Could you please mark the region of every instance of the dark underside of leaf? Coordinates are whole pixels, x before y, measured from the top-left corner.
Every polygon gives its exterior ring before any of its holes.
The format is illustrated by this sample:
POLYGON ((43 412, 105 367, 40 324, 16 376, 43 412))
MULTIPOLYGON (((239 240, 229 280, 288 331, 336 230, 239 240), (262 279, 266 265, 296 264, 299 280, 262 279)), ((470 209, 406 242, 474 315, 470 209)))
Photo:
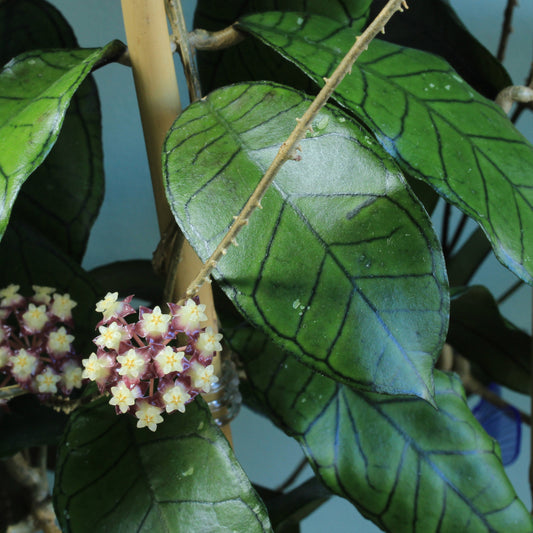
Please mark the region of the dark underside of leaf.
MULTIPOLYGON (((332 97, 359 117, 375 134, 378 140, 406 171, 429 183, 437 192, 477 221, 488 235, 494 250, 500 261, 527 282, 533 281, 533 147, 513 126, 500 108, 477 93, 458 76, 448 64, 437 56, 382 41, 375 40, 356 62, 351 75, 346 77, 332 97)), ((268 13, 244 17, 242 26, 298 65, 321 86, 353 43, 353 34, 334 21, 315 15, 306 17, 302 23, 295 14, 268 13)))
MULTIPOLYGON (((513 84, 510 77, 502 65, 465 27, 447 0, 421 0, 409 3, 409 9, 388 21, 385 34, 379 38, 394 43, 430 52, 445 58, 465 80, 480 93, 492 101, 503 88, 513 84)), ((386 3, 386 0, 373 0, 369 20, 373 20, 386 3)))
MULTIPOLYGON (((310 93, 315 91, 314 84, 298 69, 258 41, 248 38, 244 42, 221 51, 197 52, 200 76, 204 95, 217 88, 236 82, 258 80, 270 80, 286 84, 310 93)), ((212 31, 220 30, 230 25, 243 15, 251 13, 282 9, 288 11, 315 13, 328 16, 354 31, 360 31, 366 22, 371 0, 286 0, 226 0, 222 3, 217 0, 198 0, 194 22, 194 27, 212 31)))
POLYGON ((458 294, 451 299, 450 324, 447 341, 462 355, 475 364, 483 373, 486 378, 524 394, 530 394, 530 363, 531 339, 529 335, 513 326, 503 318, 493 297, 485 287, 479 286, 473 286, 462 290, 458 290, 458 294))
POLYGON ((185 414, 177 412, 166 416, 154 434, 146 428, 136 429, 134 416, 116 415, 113 408, 102 399, 76 412, 70 419, 59 453, 53 504, 64 533, 95 533, 106 532, 121 533, 146 532, 190 533, 195 531, 209 533, 227 532, 254 533, 271 531, 265 509, 235 458, 227 441, 215 424, 205 403, 198 400, 188 405, 185 414))
MULTIPOLYGON (((301 161, 290 161, 283 167, 262 202, 264 209, 256 211, 238 238, 239 247, 232 247, 214 271, 228 295, 244 314, 279 343, 320 372, 367 389, 431 397, 431 371, 447 328, 448 292, 440 246, 425 212, 414 198, 394 163, 360 126, 333 108, 322 111, 313 124, 314 132, 302 141, 301 161)), ((163 149, 168 199, 178 222, 203 261, 209 257, 239 211, 310 101, 308 97, 291 89, 267 82, 237 85, 220 90, 188 108, 173 125, 163 149)))
POLYGON ((298 440, 319 477, 330 490, 352 502, 365 515, 386 531, 397 533, 417 531, 446 533, 504 531, 520 533, 533 531, 530 514, 518 499, 504 471, 495 441, 488 437, 471 413, 465 401, 461 385, 457 377, 439 372, 435 374, 437 410, 417 398, 393 397, 353 390, 312 372, 266 339, 260 332, 243 324, 239 327, 224 330, 226 337, 242 359, 251 385, 271 419, 287 433, 298 440))

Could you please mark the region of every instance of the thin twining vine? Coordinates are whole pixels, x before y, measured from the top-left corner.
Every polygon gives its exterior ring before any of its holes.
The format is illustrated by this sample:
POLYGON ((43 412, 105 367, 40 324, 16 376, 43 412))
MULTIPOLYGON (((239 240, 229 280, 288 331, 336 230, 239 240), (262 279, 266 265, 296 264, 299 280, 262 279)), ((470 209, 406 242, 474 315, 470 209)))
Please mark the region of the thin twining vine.
POLYGON ((183 299, 193 297, 204 283, 210 281, 209 276, 222 256, 226 254, 228 249, 232 244, 237 246, 236 238, 241 229, 248 224, 249 217, 256 208, 261 208, 261 200, 277 174, 285 162, 298 157, 296 153, 299 149, 299 143, 305 136, 318 112, 322 109, 345 76, 350 73, 353 65, 356 60, 365 50, 378 33, 383 32, 386 24, 395 13, 408 8, 406 0, 389 0, 385 6, 363 33, 357 37, 355 43, 341 61, 330 78, 324 78, 325 84, 301 118, 297 119, 297 124, 288 138, 281 146, 276 156, 238 216, 234 217, 234 221, 230 228, 213 253, 187 288, 183 299))

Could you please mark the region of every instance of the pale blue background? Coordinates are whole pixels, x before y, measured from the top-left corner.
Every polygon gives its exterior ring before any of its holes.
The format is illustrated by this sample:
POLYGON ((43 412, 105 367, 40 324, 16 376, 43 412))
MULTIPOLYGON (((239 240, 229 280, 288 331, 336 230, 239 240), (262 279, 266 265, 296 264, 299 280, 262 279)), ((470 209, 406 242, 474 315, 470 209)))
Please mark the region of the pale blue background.
MULTIPOLYGON (((102 101, 105 166, 107 181, 106 199, 90 240, 85 264, 88 268, 116 260, 131 258, 150 258, 158 240, 155 212, 151 199, 151 188, 141 129, 130 69, 119 65, 110 65, 96 73, 102 101)), ((268 486, 278 485, 290 469, 300 461, 301 453, 298 445, 272 427, 270 423, 244 410, 232 425, 236 454, 252 480, 268 486)), ((51 0, 71 23, 82 47, 100 46, 115 38, 125 41, 119 0, 51 0)), ((505 0, 453 0, 452 3, 471 31, 492 51, 496 50, 505 0)), ((302 525, 303 533, 321 533, 326 530, 333 533, 358 532, 363 533, 379 531, 374 525, 362 518, 352 506, 340 498, 333 498, 302 525)), ((524 0, 516 11, 514 30, 508 51, 506 64, 515 83, 522 83, 528 72, 532 54, 533 3, 524 0)), ((503 307, 507 316, 524 329, 530 329, 530 290, 524 288, 503 307)), ((530 500, 527 478, 528 462, 529 431, 525 431, 523 442, 524 450, 520 461, 507 470, 519 494, 528 507, 530 500)), ((475 281, 490 285, 498 296, 514 279, 497 262, 490 260, 475 281)), ((533 123, 529 112, 519 125, 529 138, 533 138, 533 123)), ((191 0, 183 0, 184 8, 191 19, 195 2, 191 0)), ((513 395, 514 399, 521 402, 524 409, 530 411, 526 399, 513 395)), ((185 82, 180 72, 179 82, 180 88, 185 88, 185 82)), ((182 102, 187 99, 183 93, 182 102)))

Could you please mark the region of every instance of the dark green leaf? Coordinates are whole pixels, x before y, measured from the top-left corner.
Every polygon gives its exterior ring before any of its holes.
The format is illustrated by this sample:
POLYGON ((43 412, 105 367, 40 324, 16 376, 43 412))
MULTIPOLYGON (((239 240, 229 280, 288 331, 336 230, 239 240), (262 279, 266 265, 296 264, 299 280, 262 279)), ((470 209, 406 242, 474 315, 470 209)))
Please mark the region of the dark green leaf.
POLYGON ((198 400, 188 406, 185 414, 175 413, 167 416, 154 434, 146 428, 136 429, 134 416, 115 416, 114 409, 102 400, 77 411, 71 418, 59 451, 54 498, 56 513, 64 532, 82 533, 148 531, 158 532, 169 531, 176 533, 233 531, 247 533, 271 531, 265 509, 235 458, 228 443, 213 421, 206 404, 198 400))
POLYGON ((95 303, 103 296, 101 290, 90 277, 75 261, 59 250, 55 244, 49 241, 33 227, 14 217, 0 244, 0 288, 12 283, 21 285, 21 293, 29 296, 33 294, 32 285, 54 286, 60 293, 68 293, 78 304, 73 310, 73 316, 75 323, 76 345, 81 354, 85 350, 92 350, 91 340, 95 335, 95 327, 100 318, 95 311, 95 303))
MULTIPOLYGON (((469 84, 486 97, 493 100, 501 89, 513 84, 510 77, 502 65, 464 26, 451 6, 446 0, 424 0, 410 3, 409 9, 391 19, 387 25, 385 34, 381 38, 387 41, 437 54, 445 58, 469 84)), ((386 4, 386 0, 373 0, 369 20, 373 19, 386 4)))
POLYGON ((22 184, 30 174, 39 166, 55 143, 71 98, 79 86, 98 63, 111 60, 123 51, 123 45, 116 41, 101 49, 79 50, 34 51, 23 54, 8 63, 0 74, 0 181, 3 191, 1 201, 0 235, 4 232, 14 200, 22 184))
MULTIPOLYGON (((336 100, 356 114, 375 134, 380 142, 408 172, 428 182, 443 196, 477 221, 487 234, 500 261, 528 283, 533 282, 533 150, 531 145, 513 126, 502 111, 492 102, 479 95, 458 76, 444 60, 430 54, 381 41, 375 40, 355 64, 351 75, 347 76, 333 95, 336 100)), ((353 34, 331 19, 317 16, 306 17, 305 24, 298 24, 297 15, 271 13, 248 16, 243 20, 242 27, 258 36, 283 55, 293 60, 321 86, 353 43, 353 34)))
MULTIPOLYGON (((268 47, 253 39, 248 39, 241 43, 222 51, 198 52, 198 61, 203 89, 206 94, 217 88, 236 82, 258 80, 270 80, 280 82, 308 92, 313 91, 313 85, 306 76, 289 62, 284 60, 277 54, 272 52, 268 47)), ((195 27, 211 31, 221 30, 235 22, 239 17, 249 13, 269 11, 282 8, 287 11, 314 13, 330 17, 355 32, 360 31, 366 22, 371 0, 287 0, 280 2, 276 0, 226 0, 222 3, 218 0, 198 0, 194 23, 195 27)))
MULTIPOLYGON (((90 230, 103 198, 104 186, 99 98, 94 80, 90 75, 81 85, 74 95, 68 108, 62 128, 56 143, 44 161, 23 185, 14 208, 26 221, 35 225, 64 251, 79 261, 83 256, 90 230)), ((5 0, 0 6, 0 61, 2 65, 14 56, 29 50, 49 48, 76 48, 78 44, 68 23, 55 8, 43 0, 5 0)))
MULTIPOLYGON (((447 328, 448 292, 440 246, 425 213, 408 188, 393 161, 355 122, 335 108, 323 110, 314 122, 314 133, 301 142, 301 161, 286 162, 262 202, 265 209, 256 211, 238 238, 239 246, 231 248, 214 273, 240 311, 288 350, 319 371, 356 386, 386 392, 412 394, 428 399, 432 396, 432 367, 447 328)), ((222 89, 188 108, 172 126, 164 146, 163 166, 166 177, 167 195, 177 221, 202 260, 207 260, 241 208, 311 100, 301 93, 267 82, 258 84, 241 84, 222 89)))
POLYGON ((14 399, 9 402, 9 411, 0 410, 0 457, 9 456, 21 450, 36 446, 57 444, 67 422, 67 416, 41 404, 35 396, 29 394, 14 399))
POLYGON ((491 380, 501 384, 525 394, 530 394, 530 361, 531 339, 529 335, 508 323, 500 314, 496 302, 488 290, 481 286, 473 286, 459 291, 451 301, 450 318, 450 325, 447 341, 462 355, 476 364, 491 380))
POLYGON ((367 517, 384 529, 396 533, 418 531, 447 533, 501 531, 520 533, 533 531, 531 516, 517 497, 504 471, 496 442, 485 433, 468 408, 459 379, 455 376, 435 371, 436 409, 420 399, 395 397, 357 391, 312 372, 289 355, 282 352, 259 332, 250 328, 242 328, 233 332, 226 331, 232 345, 240 354, 251 382, 271 417, 281 428, 300 442, 316 473, 330 490, 352 502, 367 517))
POLYGON ((163 298, 163 290, 164 280, 155 274, 150 260, 126 260, 103 265, 92 270, 90 274, 98 283, 105 292, 113 292, 117 291, 124 297, 133 294, 138 298, 146 300, 150 302, 155 302, 160 304, 163 298))

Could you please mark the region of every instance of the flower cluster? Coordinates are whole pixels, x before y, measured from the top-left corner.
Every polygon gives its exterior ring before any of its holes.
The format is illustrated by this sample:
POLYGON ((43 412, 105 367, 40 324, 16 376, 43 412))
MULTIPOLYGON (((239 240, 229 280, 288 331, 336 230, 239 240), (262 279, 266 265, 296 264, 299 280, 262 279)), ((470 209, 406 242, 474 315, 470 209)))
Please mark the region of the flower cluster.
POLYGON ((7 385, 14 380, 20 387, 38 395, 42 400, 59 393, 69 395, 73 389, 81 387, 82 379, 82 368, 80 358, 74 353, 73 346, 74 337, 71 333, 73 323, 71 311, 77 305, 68 294, 59 294, 51 287, 33 286, 34 293, 32 297, 27 298, 18 293, 20 286, 12 284, 0 290, 0 387, 7 385))
POLYGON ((98 349, 83 361, 83 377, 96 382, 101 392, 111 392, 110 404, 115 406, 117 413, 134 413, 138 420, 137 427, 147 427, 154 432, 162 419, 162 412, 185 411, 185 405, 193 400, 199 393, 208 392, 218 379, 213 372, 212 358, 221 348, 220 342, 222 335, 214 332, 210 327, 202 328, 201 323, 207 320, 205 313, 205 305, 199 304, 198 300, 189 299, 184 305, 168 304, 171 313, 165 315, 157 305, 154 309, 140 307, 137 321, 126 321, 125 317, 136 313, 130 304, 132 295, 122 301, 118 301, 118 293, 108 293, 103 300, 97 303, 96 310, 104 315, 98 326, 99 335, 93 340, 98 349), (175 346, 178 336, 185 338, 185 345, 175 346))

